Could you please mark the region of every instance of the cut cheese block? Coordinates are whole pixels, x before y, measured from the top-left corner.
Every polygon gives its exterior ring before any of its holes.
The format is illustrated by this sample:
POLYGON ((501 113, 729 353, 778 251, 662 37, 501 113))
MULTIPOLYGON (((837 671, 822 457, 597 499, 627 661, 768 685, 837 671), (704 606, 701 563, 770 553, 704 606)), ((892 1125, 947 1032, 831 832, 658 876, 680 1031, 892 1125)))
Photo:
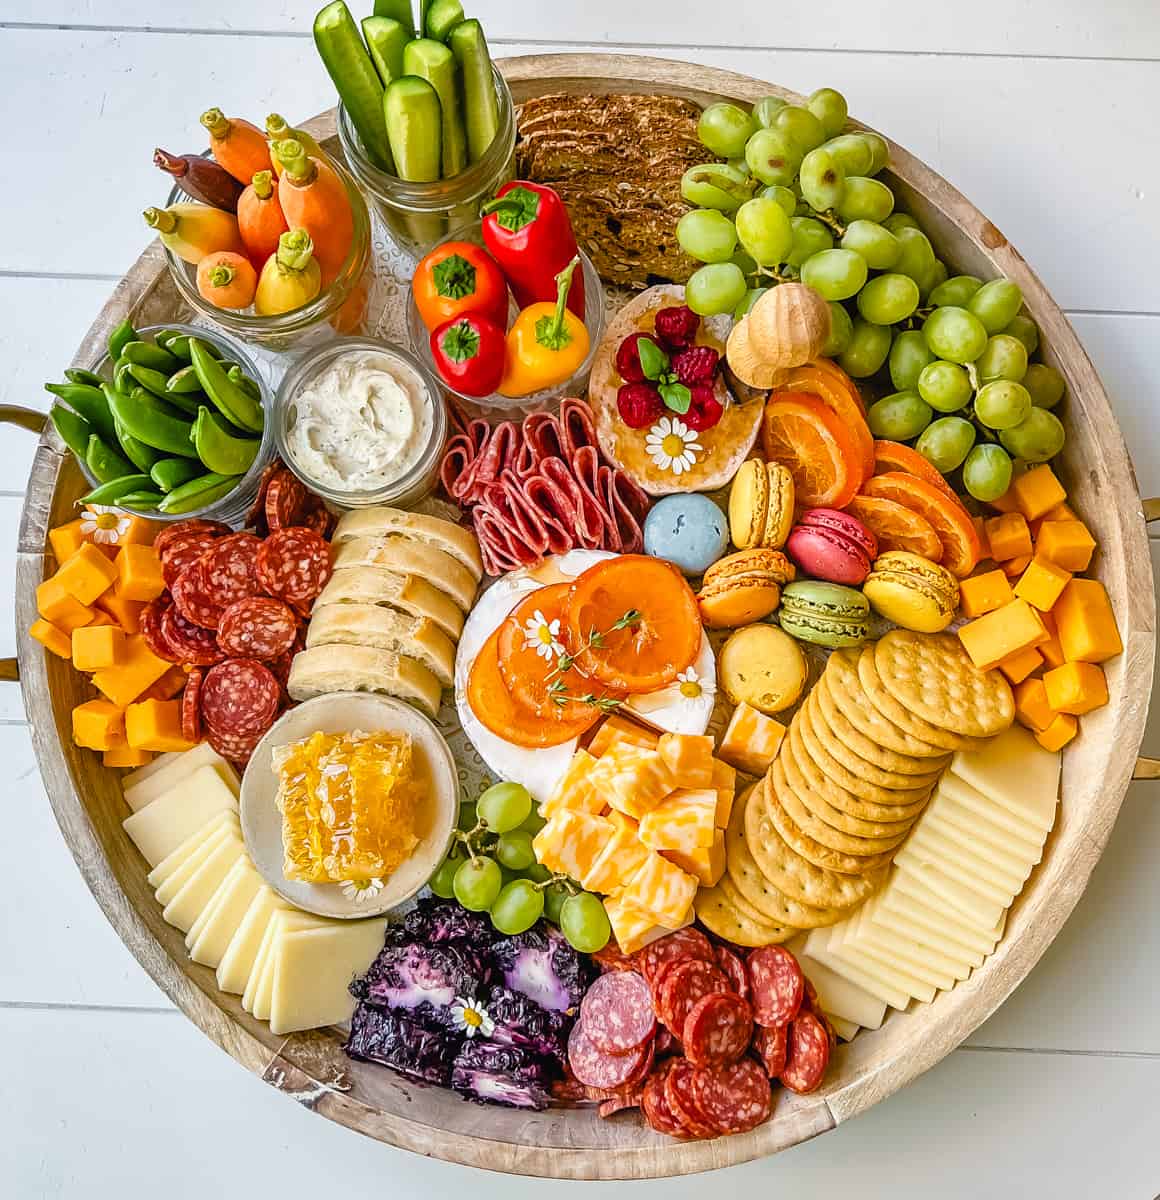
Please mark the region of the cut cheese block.
POLYGON ((849 1021, 827 1011, 823 1008, 823 1013, 838 1036, 847 1041, 852 1041, 859 1029, 858 1024, 849 1021))
POLYGON ((217 969, 217 983, 222 991, 240 995, 244 992, 264 935, 275 911, 289 911, 289 905, 263 883, 251 902, 228 945, 217 969))
POLYGON ((162 915, 166 921, 185 932, 189 930, 235 864, 245 853, 244 845, 240 838, 227 837, 218 845, 165 906, 162 915))
POLYGON ((961 871, 965 882, 984 893, 988 890, 995 895, 1006 908, 1019 892, 1030 870, 1030 865, 1021 869, 1009 870, 973 850, 965 849, 938 831, 928 829, 924 823, 919 823, 909 842, 910 851, 930 861, 939 863, 953 876, 956 871, 961 871))
POLYGON ((262 886, 262 879, 247 855, 243 855, 236 863, 205 909, 203 916, 191 930, 187 943, 193 960, 215 969, 219 966, 250 905, 262 886))
POLYGON ((243 1007, 258 1019, 267 1020, 272 994, 273 972, 272 950, 283 930, 291 930, 323 927, 329 923, 325 920, 295 909, 273 912, 263 935, 242 1000, 243 1007))
POLYGON ((950 910, 979 929, 991 929, 997 924, 1005 910, 1005 905, 985 899, 976 891, 947 876, 938 866, 927 863, 918 858, 902 860, 904 855, 900 853, 894 861, 899 870, 898 886, 905 890, 907 879, 913 877, 946 902, 950 910))
POLYGON ((835 972, 820 962, 809 957, 803 948, 801 954, 808 959, 802 968, 816 990, 822 1010, 832 1018, 836 1017, 853 1025, 873 1030, 879 1028, 885 1016, 886 1005, 884 1001, 835 972))
POLYGON ((870 973, 830 952, 829 947, 829 928, 812 929, 806 940, 805 952, 807 956, 892 1007, 903 1010, 908 1006, 911 997, 907 991, 870 973))
MULTIPOLYGON (((1045 835, 1040 831, 1032 831, 1029 826, 1025 833, 1017 833, 994 817, 994 808, 981 793, 974 793, 981 803, 982 810, 970 807, 955 798, 949 790, 940 784, 936 789, 928 806, 923 815, 925 820, 937 818, 984 843, 988 846, 1017 856, 1022 860, 1037 864, 1041 859, 1045 835)), ((970 788, 967 784, 957 781, 963 789, 970 788)))
POLYGON ((147 881, 152 888, 156 889, 166 882, 198 849, 211 835, 215 834, 226 825, 237 821, 237 815, 227 810, 218 813, 205 824, 196 830, 148 874, 147 881))
POLYGON ((827 946, 831 954, 906 994, 928 1004, 942 985, 935 979, 926 978, 926 972, 919 973, 911 971, 896 963, 881 959, 848 937, 853 928, 853 920, 830 927, 827 946))
POLYGON ((124 820, 123 827, 151 867, 155 867, 187 838, 218 812, 229 810, 236 812, 238 807, 237 798, 214 767, 206 765, 201 767, 148 805, 124 820))
POLYGON ((188 859, 167 877, 158 887, 155 892, 155 898, 163 910, 174 897, 211 855, 215 853, 223 844, 239 844, 241 840, 241 830, 233 813, 222 814, 233 821, 228 819, 190 855, 188 859))
POLYGON ((188 751, 161 756, 169 760, 162 768, 140 780, 130 777, 126 777, 123 793, 127 804, 133 812, 139 811, 203 766, 213 766, 236 796, 240 789, 238 777, 233 767, 213 749, 208 742, 202 742, 188 751))
POLYGON ((383 918, 282 933, 273 949, 272 991, 269 1020, 271 1032, 278 1035, 341 1023, 349 1019, 356 1003, 349 990, 351 980, 365 972, 382 947, 387 920, 383 918))
POLYGON ((1059 752, 1050 752, 1041 747, 1031 733, 1018 724, 990 740, 980 750, 956 752, 950 768, 953 773, 1002 807, 1045 833, 1053 827, 1059 788, 1061 758, 1059 752))

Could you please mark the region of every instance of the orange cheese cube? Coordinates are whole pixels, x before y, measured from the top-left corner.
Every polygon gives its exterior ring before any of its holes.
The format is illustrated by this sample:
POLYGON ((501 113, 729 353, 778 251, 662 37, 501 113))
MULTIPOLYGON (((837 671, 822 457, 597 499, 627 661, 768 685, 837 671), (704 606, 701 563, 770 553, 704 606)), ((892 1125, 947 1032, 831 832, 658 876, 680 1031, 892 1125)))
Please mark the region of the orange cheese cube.
POLYGON ((610 820, 589 813, 560 808, 533 838, 533 848, 538 861, 550 870, 560 872, 578 881, 588 874, 600 853, 617 830, 610 820))
POLYGON ((112 585, 117 576, 117 571, 110 559, 94 544, 86 542, 67 560, 59 567, 53 578, 71 595, 82 604, 90 605, 112 585))
POLYGON ((115 749, 126 744, 124 713, 121 707, 106 700, 95 699, 75 706, 72 711, 72 730, 74 742, 79 746, 101 751, 115 749))
POLYGON ((717 829, 712 846, 705 848, 700 848, 688 853, 676 850, 661 851, 663 856, 682 870, 693 876, 702 886, 711 887, 719 881, 726 868, 726 856, 723 829, 717 829))
POLYGON ((32 623, 29 629, 29 634, 33 639, 38 641, 49 651, 62 658, 71 659, 72 647, 70 635, 50 622, 41 618, 32 623))
POLYGON ((49 530, 47 535, 51 550, 58 564, 61 564, 77 551, 84 542, 84 537, 81 531, 81 517, 72 521, 49 530))
POLYGON ((138 633, 140 629, 140 614, 145 604, 128 598, 121 593, 118 583, 114 583, 113 587, 101 595, 96 602, 98 609, 108 613, 127 634, 138 633))
POLYGON ((734 768, 752 775, 763 775, 778 752, 787 728, 776 720, 762 713, 748 703, 742 702, 735 708, 718 749, 719 757, 734 768))
POLYGON ((1016 558, 1011 559, 1002 564, 1002 568, 1005 574, 1008 578, 1017 579, 1031 563, 1032 559, 1032 555, 1022 555, 1016 558))
POLYGON ((1063 503, 1054 507, 1040 517, 1028 523, 1034 540, 1038 542, 1041 529, 1046 522, 1054 522, 1075 521, 1079 520, 1078 516, 1067 504, 1063 503))
POLYGON ((639 840, 646 846, 655 850, 676 850, 688 852, 712 846, 717 829, 715 821, 718 799, 716 789, 677 789, 642 817, 639 824, 639 840))
POLYGON ((160 559, 151 546, 130 543, 122 546, 116 558, 117 576, 116 584, 119 594, 127 600, 146 602, 159 596, 165 588, 160 559))
POLYGON ((1014 594, 1003 570, 995 569, 983 574, 974 576, 960 581, 960 607, 964 616, 971 618, 983 615, 1011 602, 1014 598, 1014 594))
POLYGON ((617 746, 601 760, 610 765, 605 797, 609 806, 637 820, 653 808, 674 789, 674 783, 668 767, 658 752, 633 746, 617 746))
POLYGON ((716 826, 723 829, 728 825, 736 793, 736 769, 719 759, 714 759, 712 785, 716 791, 718 799, 715 820, 716 826))
POLYGON ((971 521, 980 545, 980 561, 991 558, 991 554, 985 528, 985 518, 981 516, 972 516, 971 521))
POLYGON ((104 751, 103 756, 103 764, 108 767, 123 768, 135 768, 143 766, 152 760, 153 756, 152 752, 133 748, 126 745, 104 751))
POLYGON ((624 902, 620 895, 605 897, 604 906, 615 938, 619 947, 624 954, 632 954, 649 943, 667 934, 670 931, 658 925, 652 915, 624 902))
POLYGON ((36 589, 37 609, 41 617, 57 626, 64 632, 70 634, 73 629, 86 625, 92 620, 93 613, 90 607, 77 601, 56 578, 52 577, 42 582, 36 589))
POLYGON ((1100 581, 1076 577, 1068 582, 1057 602, 1053 613, 1061 647, 1067 661, 1102 662, 1121 653, 1122 645, 1115 617, 1105 589, 1100 581))
POLYGON ((624 903, 650 914, 658 925, 674 930, 685 924, 689 916, 698 884, 696 879, 657 853, 650 851, 643 865, 633 875, 620 894, 624 903))
POLYGON ((79 671, 92 671, 116 665, 124 655, 125 633, 114 625, 91 624, 73 631, 71 641, 73 666, 79 671))
POLYGON ((153 684, 142 692, 139 699, 144 700, 150 699, 165 700, 170 700, 183 690, 188 680, 188 673, 180 666, 174 665, 159 679, 153 684))
POLYGON ((1065 502, 1067 493, 1049 465, 1042 464, 1025 472, 1014 479, 1009 490, 1013 494, 1019 511, 1029 521, 1041 516, 1054 507, 1065 502))
POLYGON ((1072 573, 1079 573, 1088 569, 1096 547, 1095 541, 1084 524, 1076 519, 1063 521, 1045 520, 1041 526, 1036 544, 1036 556, 1072 573))
POLYGON ((1059 642, 1057 629, 1054 617, 1050 612, 1042 612, 1041 617, 1049 635, 1048 640, 1040 644, 1037 648, 1049 669, 1062 665, 1066 660, 1059 642))
POLYGON ((1049 706, 1043 679, 1038 677, 1026 679, 1014 688, 1016 718, 1026 727, 1034 732, 1041 732, 1049 726, 1056 715, 1049 706))
POLYGON ((1076 735, 1078 731, 1078 722, 1074 716, 1060 713, 1056 715, 1046 729, 1035 733, 1035 737, 1039 744, 1049 751, 1057 752, 1063 749, 1076 735))
POLYGON ((172 665, 154 654, 144 642, 140 635, 129 635, 126 639, 123 661, 114 666, 96 671, 92 677, 93 683, 107 698, 120 707, 124 707, 138 699, 143 692, 163 676, 172 665))
POLYGON ((586 890, 602 894, 614 892, 628 881, 644 863, 649 850, 640 842, 637 823, 614 810, 608 817, 614 828, 614 833, 593 861, 591 867, 581 880, 583 886, 586 890))
POLYGON ((992 558, 999 563, 1032 554, 1032 542, 1026 518, 1020 512, 1009 512, 985 521, 985 529, 992 558))
POLYGON ((182 732, 181 705, 177 700, 155 700, 151 699, 128 705, 124 715, 126 740, 132 748, 157 752, 181 752, 192 748, 196 743, 187 739, 182 732))
POLYGON ((1036 556, 1027 567, 1014 588, 1015 597, 1024 599, 1042 611, 1047 611, 1053 608, 1061 593, 1071 577, 1070 573, 1054 564, 1036 556))
POLYGON ((1036 670, 1043 665, 1044 660, 1039 650, 1033 647, 1028 647, 1001 661, 998 667, 1013 685, 1022 682, 1036 670))
POLYGON ((1017 502, 1013 488, 1009 488, 1005 494, 995 500, 989 502, 991 507, 1001 513, 1014 513, 1019 511, 1017 502))
POLYGON ((1067 663, 1046 673, 1043 678, 1048 705, 1055 712, 1078 716, 1103 706, 1108 702, 1108 692, 1104 673, 1098 665, 1081 661, 1067 663))
POLYGON ((577 750, 563 775, 540 807, 540 814, 547 819, 562 808, 598 813, 605 807, 606 799, 594 785, 594 769, 597 765, 597 760, 585 750, 577 750))
POLYGON ((703 788, 712 786, 714 742, 711 736, 667 733, 661 735, 657 744, 657 750, 668 767, 675 786, 683 788, 703 788))
POLYGON ((588 752, 595 758, 600 758, 617 743, 632 745, 647 749, 654 749, 657 744, 657 735, 637 724, 617 714, 612 714, 602 723, 588 746, 588 752))
POLYGON ((91 610, 93 615, 88 625, 83 628, 100 627, 105 626, 119 628, 118 624, 108 612, 96 605, 91 610))
POLYGON ((129 521, 128 527, 118 538, 118 545, 122 547, 132 544, 148 545, 152 544, 158 531, 158 524, 141 516, 127 514, 123 514, 129 521))
POLYGON ((1024 600, 1016 599, 1004 607, 987 614, 959 628, 958 635, 974 664, 979 670, 989 670, 1011 656, 1027 648, 1037 646, 1049 637, 1036 610, 1024 600))

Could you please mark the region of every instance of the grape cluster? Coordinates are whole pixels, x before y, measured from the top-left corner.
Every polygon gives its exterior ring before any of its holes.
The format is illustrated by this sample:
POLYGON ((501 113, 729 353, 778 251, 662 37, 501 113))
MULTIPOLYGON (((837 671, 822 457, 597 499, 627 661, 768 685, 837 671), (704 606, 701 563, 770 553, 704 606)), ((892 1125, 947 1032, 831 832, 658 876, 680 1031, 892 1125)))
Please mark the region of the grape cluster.
POLYGON ((600 897, 582 890, 574 881, 555 875, 536 861, 532 838, 546 823, 536 810, 528 789, 516 783, 500 782, 482 792, 477 801, 462 803, 452 848, 427 882, 435 896, 454 899, 471 911, 487 911, 495 930, 508 936, 522 933, 543 917, 558 926, 569 943, 580 952, 593 953, 604 947, 612 931, 600 897))
POLYGON ((875 437, 910 442, 944 474, 962 468, 963 487, 980 501, 997 499, 1010 484, 1013 457, 1030 462, 1046 461, 1062 449, 1065 430, 1051 409, 1063 398, 1064 379, 1052 366, 1028 361, 1038 346, 1038 329, 1020 310, 1023 298, 1015 282, 950 275, 912 215, 896 211, 892 188, 876 177, 888 162, 888 144, 875 132, 846 132, 847 104, 840 92, 823 87, 801 107, 771 96, 757 102, 750 113, 731 103, 711 104, 700 116, 698 136, 709 151, 725 160, 691 167, 682 178, 682 196, 693 208, 678 221, 677 236, 684 251, 703 264, 688 279, 685 302, 700 315, 730 313, 739 320, 767 287, 797 279, 815 289, 830 305, 831 333, 822 353, 837 360, 850 376, 867 380, 887 366, 895 390, 872 406, 867 417, 875 437))

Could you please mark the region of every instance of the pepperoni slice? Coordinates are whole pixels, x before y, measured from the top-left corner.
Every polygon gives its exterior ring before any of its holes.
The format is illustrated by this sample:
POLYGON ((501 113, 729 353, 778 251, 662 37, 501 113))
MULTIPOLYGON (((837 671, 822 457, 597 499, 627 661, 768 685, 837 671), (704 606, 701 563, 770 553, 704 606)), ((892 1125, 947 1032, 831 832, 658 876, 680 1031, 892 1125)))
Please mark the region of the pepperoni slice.
POLYGON ((244 769, 262 735, 250 736, 237 735, 207 727, 205 733, 206 739, 214 750, 224 758, 244 769))
POLYGON ((325 505, 320 498, 314 497, 312 502, 309 498, 298 524, 313 530, 325 539, 329 540, 337 523, 335 518, 325 505))
POLYGON ((175 661, 184 665, 199 666, 209 666, 219 662, 225 657, 212 630, 190 622, 175 606, 169 606, 160 618, 160 632, 162 638, 176 656, 175 661))
POLYGON ((717 1131, 701 1111, 693 1093, 692 1084, 695 1068, 685 1059, 676 1059, 665 1081, 665 1097, 671 1111, 685 1129, 688 1135, 697 1138, 712 1138, 717 1131))
POLYGON ((757 1026, 754 1034, 752 1046, 759 1057, 770 1079, 777 1079, 785 1068, 788 1049, 788 1026, 773 1028, 757 1026))
POLYGON ((599 1049, 588 1037, 583 1023, 578 1021, 571 1030, 568 1042, 568 1062, 573 1073, 580 1082, 589 1086, 610 1090, 618 1090, 643 1077, 652 1061, 653 1048, 650 1040, 628 1054, 610 1054, 599 1049))
POLYGON ((711 963, 715 961, 712 946, 707 937, 697 929, 687 927, 652 942, 639 952, 640 970, 655 991, 658 981, 657 977, 661 967, 667 963, 685 959, 694 959, 711 963))
POLYGON ((638 1087, 633 1089, 629 1092, 601 1101, 597 1110, 600 1117, 606 1119, 618 1112, 627 1109, 639 1107, 641 1102, 642 1089, 638 1087))
POLYGON ((610 938, 604 947, 589 956, 598 966, 602 972, 617 971, 637 971, 637 966, 634 957, 625 954, 619 947, 614 938, 610 938))
POLYGON ((781 1083, 794 1093, 805 1094, 816 1089, 821 1082, 828 1064, 831 1050, 829 1035, 821 1020, 813 1012, 805 1012, 793 1021, 789 1028, 786 1065, 780 1074, 781 1083))
POLYGON ((668 1103, 666 1095, 666 1080, 672 1069, 679 1060, 670 1060, 667 1064, 652 1074, 645 1086, 641 1098, 641 1109, 647 1124, 656 1132, 673 1137, 682 1137, 687 1136, 684 1126, 673 1112, 668 1103))
POLYGON ((164 614, 173 604, 172 598, 167 591, 146 603, 140 614, 139 627, 143 641, 152 653, 163 660, 174 663, 180 662, 175 651, 164 638, 161 632, 161 619, 164 614))
POLYGON ((202 730, 200 708, 200 695, 204 674, 202 668, 194 667, 189 673, 181 700, 181 720, 183 737, 192 742, 199 742, 202 737, 202 730))
POLYGON ((330 550, 325 540, 314 530, 299 526, 279 530, 271 534, 260 546, 256 559, 257 577, 262 588, 272 595, 292 603, 311 601, 319 595, 331 573, 330 550))
POLYGON ((723 1066, 735 1062, 744 1055, 749 1046, 754 1027, 751 1009, 747 1001, 735 993, 716 993, 702 997, 687 1015, 682 1039, 686 1056, 693 1065, 699 1067, 723 1066))
POLYGON ((198 518, 190 519, 169 524, 159 531, 153 541, 153 548, 162 559, 170 542, 175 539, 182 538, 194 533, 204 533, 219 537, 231 533, 230 526, 220 521, 198 518))
POLYGON ((223 607, 210 589, 205 572, 208 555, 204 555, 185 569, 174 582, 171 591, 174 605, 188 621, 208 629, 216 629, 223 607))
POLYGON ((166 587, 172 588, 174 583, 184 570, 195 562, 219 540, 221 535, 213 532, 193 531, 168 542, 164 554, 159 555, 162 566, 162 574, 166 587))
POLYGON ((201 706, 203 720, 211 732, 257 739, 268 729, 276 716, 282 692, 277 680, 267 667, 253 659, 230 659, 211 668, 203 680, 201 706))
POLYGON ((750 994, 750 989, 748 976, 744 962, 737 953, 723 945, 715 945, 714 950, 717 964, 729 981, 734 991, 747 1000, 750 994))
POLYGON ((266 493, 273 478, 285 468, 280 459, 276 458, 264 468, 259 479, 255 497, 244 519, 244 528, 252 529, 260 536, 265 536, 269 531, 266 526, 265 503, 266 493))
POLYGON ((772 1106, 772 1094, 770 1082, 762 1068, 751 1058, 746 1057, 731 1065, 714 1068, 695 1068, 690 1083, 690 1089, 698 1109, 720 1134, 731 1134, 745 1132, 761 1124, 769 1117, 772 1106))
POLYGON ((251 533, 242 532, 220 539, 199 564, 210 593, 222 610, 240 599, 259 594, 263 590, 257 576, 257 564, 264 542, 251 533))
POLYGON ((218 643, 227 655, 269 661, 291 651, 297 636, 299 625, 298 617, 284 602, 266 597, 250 596, 236 601, 223 611, 218 630, 218 643))
POLYGON ((790 951, 779 945, 759 947, 750 952, 747 963, 752 992, 752 1002, 755 1019, 759 1025, 770 1027, 785 1025, 795 1017, 801 1007, 804 993, 804 977, 798 962, 790 951))
POLYGON ((703 997, 716 993, 728 993, 729 987, 726 977, 715 965, 698 960, 691 960, 677 965, 666 972, 656 991, 656 1010, 660 1018, 676 1036, 682 1037, 688 1015, 703 997))
POLYGON ((306 488, 290 470, 284 468, 270 479, 266 492, 264 502, 264 511, 268 529, 271 533, 284 528, 300 524, 308 494, 306 488))
POLYGON ((598 977, 586 993, 580 1007, 580 1017, 587 1037, 599 1050, 614 1054, 626 1054, 636 1049, 654 1034, 656 1026, 650 990, 643 977, 635 971, 616 971, 598 977))

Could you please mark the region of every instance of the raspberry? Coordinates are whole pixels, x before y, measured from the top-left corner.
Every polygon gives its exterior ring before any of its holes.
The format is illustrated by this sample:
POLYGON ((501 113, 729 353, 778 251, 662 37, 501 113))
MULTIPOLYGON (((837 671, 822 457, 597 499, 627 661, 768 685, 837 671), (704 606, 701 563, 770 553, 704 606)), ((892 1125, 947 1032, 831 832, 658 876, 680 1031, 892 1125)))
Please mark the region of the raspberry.
POLYGON ((711 383, 716 372, 719 360, 719 352, 709 346, 691 346, 675 352, 671 359, 671 366, 681 383, 690 386, 700 383, 711 383))
POLYGON ((692 385, 690 407, 683 419, 690 428, 696 431, 702 431, 712 428, 720 421, 724 408, 715 396, 713 385, 705 383, 692 385))
POLYGON ((621 386, 617 394, 617 407, 622 420, 630 427, 636 429, 643 428, 651 424, 660 416, 664 409, 663 402, 656 387, 648 382, 630 382, 621 386))
POLYGON ((655 318, 655 333, 669 351, 685 348, 691 345, 700 326, 700 317, 684 305, 664 307, 658 311, 655 318))
POLYGON ((641 338, 650 336, 641 332, 631 334, 622 341, 617 351, 616 358, 616 369, 624 380, 631 383, 645 381, 646 377, 642 368, 639 353, 638 344, 641 338))

